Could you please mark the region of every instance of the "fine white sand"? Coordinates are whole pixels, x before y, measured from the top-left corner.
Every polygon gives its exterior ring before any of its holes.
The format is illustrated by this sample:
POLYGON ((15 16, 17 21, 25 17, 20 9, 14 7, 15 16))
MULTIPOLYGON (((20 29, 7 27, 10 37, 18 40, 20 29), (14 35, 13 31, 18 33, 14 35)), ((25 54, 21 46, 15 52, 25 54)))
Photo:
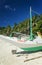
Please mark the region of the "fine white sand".
MULTIPOLYGON (((42 52, 40 51, 39 52, 31 53, 31 54, 12 54, 12 50, 17 49, 14 45, 12 45, 12 43, 10 43, 9 42, 3 39, 0 38, 0 65, 42 65, 42 52), (36 58, 36 59, 33 60, 33 59, 30 58, 36 58), (28 60, 28 59, 31 59, 31 60, 28 60), (38 58, 36 58, 37 56, 38 58), (27 61, 26 61, 27 60, 27 61), (25 62, 24 61, 25 61, 25 62)), ((18 48, 18 50, 21 50, 18 48)))

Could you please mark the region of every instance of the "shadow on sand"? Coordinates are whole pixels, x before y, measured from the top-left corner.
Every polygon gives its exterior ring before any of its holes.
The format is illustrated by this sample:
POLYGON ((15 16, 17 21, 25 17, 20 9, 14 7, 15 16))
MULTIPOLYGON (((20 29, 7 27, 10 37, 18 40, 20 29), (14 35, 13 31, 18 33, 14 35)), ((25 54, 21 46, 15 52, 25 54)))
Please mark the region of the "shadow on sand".
MULTIPOLYGON (((25 55, 26 55, 26 60, 23 61, 26 62, 31 60, 34 60, 42 57, 42 56, 35 57, 30 59, 28 59, 28 54, 30 54, 38 52, 42 52, 42 50, 37 50, 39 51, 25 51, 14 53, 18 56, 15 57, 19 57, 25 55)), ((12 54, 13 54, 14 50, 12 50, 12 54)))
POLYGON ((38 52, 42 52, 42 50, 37 50, 39 51, 24 51, 18 52, 15 54, 30 54, 38 52))

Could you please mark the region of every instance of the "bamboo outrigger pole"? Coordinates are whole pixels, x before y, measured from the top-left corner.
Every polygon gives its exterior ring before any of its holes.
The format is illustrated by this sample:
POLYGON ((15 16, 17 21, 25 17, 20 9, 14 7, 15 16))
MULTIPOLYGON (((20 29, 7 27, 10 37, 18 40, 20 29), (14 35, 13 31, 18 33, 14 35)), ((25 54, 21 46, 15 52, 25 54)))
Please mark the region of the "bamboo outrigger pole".
POLYGON ((33 36, 32 29, 32 14, 31 5, 30 8, 30 40, 33 40, 33 36))

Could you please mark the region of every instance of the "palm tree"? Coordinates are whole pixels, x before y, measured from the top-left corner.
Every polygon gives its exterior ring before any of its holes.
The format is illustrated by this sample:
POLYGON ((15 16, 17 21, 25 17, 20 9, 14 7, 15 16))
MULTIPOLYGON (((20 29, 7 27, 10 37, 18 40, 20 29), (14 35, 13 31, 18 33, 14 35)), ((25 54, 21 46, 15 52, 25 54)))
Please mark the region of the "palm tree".
POLYGON ((6 28, 6 35, 10 35, 11 31, 11 26, 9 24, 6 28))
POLYGON ((16 31, 17 27, 17 23, 14 23, 13 30, 11 31, 16 31))

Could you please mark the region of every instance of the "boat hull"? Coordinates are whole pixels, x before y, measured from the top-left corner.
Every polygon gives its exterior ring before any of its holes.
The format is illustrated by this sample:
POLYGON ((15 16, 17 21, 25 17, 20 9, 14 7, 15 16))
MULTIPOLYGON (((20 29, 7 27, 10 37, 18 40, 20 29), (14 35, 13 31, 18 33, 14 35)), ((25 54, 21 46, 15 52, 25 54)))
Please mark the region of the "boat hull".
POLYGON ((5 42, 9 42, 15 46, 20 48, 24 50, 25 51, 37 51, 42 50, 42 43, 36 43, 32 42, 34 43, 29 42, 25 43, 27 42, 21 43, 15 42, 12 38, 3 36, 0 36, 1 39, 2 37, 2 39, 7 41, 5 42))
POLYGON ((25 48, 21 48, 25 51, 34 51, 32 52, 37 51, 42 51, 42 46, 38 46, 36 47, 25 48))

